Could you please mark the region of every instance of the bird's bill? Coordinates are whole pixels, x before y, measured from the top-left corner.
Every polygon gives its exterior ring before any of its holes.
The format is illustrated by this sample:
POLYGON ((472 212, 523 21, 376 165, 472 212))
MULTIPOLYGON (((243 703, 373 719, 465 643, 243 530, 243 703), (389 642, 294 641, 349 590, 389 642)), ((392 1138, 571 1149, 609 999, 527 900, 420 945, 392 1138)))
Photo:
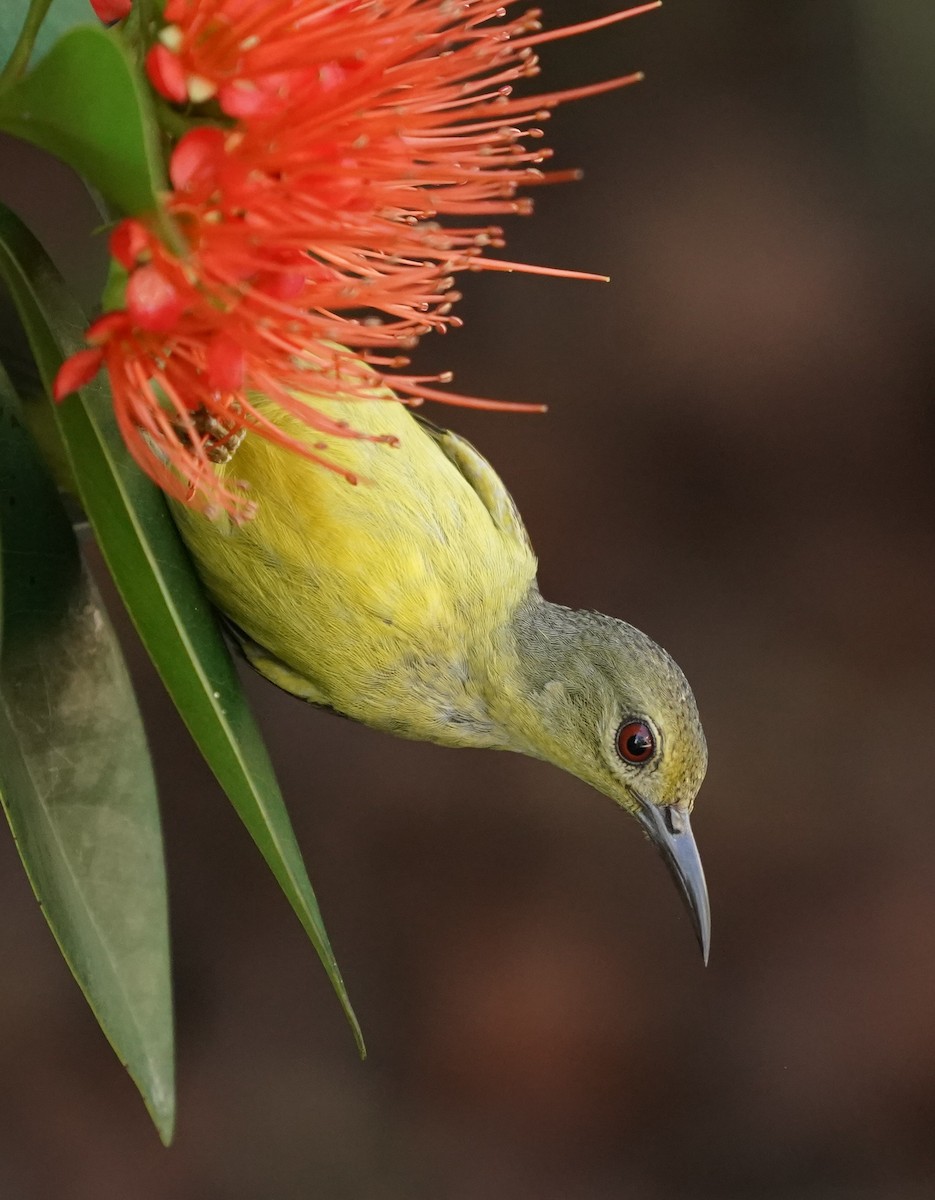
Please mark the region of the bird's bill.
POLYGON ((710 909, 707 887, 701 861, 691 828, 688 810, 673 806, 655 806, 634 793, 637 804, 636 817, 649 838, 661 853, 681 892, 689 910, 705 963, 708 961, 710 942, 710 909))

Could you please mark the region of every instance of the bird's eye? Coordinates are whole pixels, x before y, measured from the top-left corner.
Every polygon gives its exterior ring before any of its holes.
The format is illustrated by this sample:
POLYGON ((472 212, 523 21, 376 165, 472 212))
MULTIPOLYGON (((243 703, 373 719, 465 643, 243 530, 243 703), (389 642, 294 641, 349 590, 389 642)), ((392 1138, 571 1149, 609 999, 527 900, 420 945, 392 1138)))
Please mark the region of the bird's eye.
POLYGON ((655 752, 655 738, 650 728, 645 722, 638 720, 624 721, 617 733, 617 749, 623 759, 627 762, 640 765, 645 763, 652 758, 655 752))

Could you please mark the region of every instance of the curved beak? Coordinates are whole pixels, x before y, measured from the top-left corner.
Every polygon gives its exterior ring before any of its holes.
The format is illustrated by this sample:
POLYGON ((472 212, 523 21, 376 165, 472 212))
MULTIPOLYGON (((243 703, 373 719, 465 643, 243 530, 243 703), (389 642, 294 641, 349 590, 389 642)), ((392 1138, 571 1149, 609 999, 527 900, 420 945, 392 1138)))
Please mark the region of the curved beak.
POLYGON ((662 855, 681 892, 689 910, 706 966, 708 961, 710 942, 710 910, 708 894, 703 868, 691 828, 688 810, 674 806, 655 806, 633 792, 638 805, 636 817, 644 831, 662 855))

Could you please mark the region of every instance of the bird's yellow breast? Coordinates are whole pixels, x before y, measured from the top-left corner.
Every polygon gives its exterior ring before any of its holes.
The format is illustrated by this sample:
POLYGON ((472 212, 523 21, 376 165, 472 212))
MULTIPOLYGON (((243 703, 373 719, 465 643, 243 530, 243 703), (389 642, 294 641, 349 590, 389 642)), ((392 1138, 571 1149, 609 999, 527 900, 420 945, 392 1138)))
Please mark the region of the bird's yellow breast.
MULTIPOLYGON (((456 744, 499 744, 484 696, 511 616, 535 579, 535 560, 523 537, 497 521, 488 496, 399 402, 387 400, 340 402, 313 400, 315 408, 363 433, 394 436, 399 445, 320 435, 263 400, 256 406, 293 438, 323 447, 321 455, 355 474, 358 483, 249 433, 228 466, 219 469, 231 481, 244 479, 260 502, 256 517, 238 527, 177 507, 176 519, 217 605, 255 642, 286 667, 287 675, 265 672, 293 691, 301 679, 306 697, 370 724, 410 736, 456 744)), ((477 461, 500 492, 501 483, 478 455, 477 461)))

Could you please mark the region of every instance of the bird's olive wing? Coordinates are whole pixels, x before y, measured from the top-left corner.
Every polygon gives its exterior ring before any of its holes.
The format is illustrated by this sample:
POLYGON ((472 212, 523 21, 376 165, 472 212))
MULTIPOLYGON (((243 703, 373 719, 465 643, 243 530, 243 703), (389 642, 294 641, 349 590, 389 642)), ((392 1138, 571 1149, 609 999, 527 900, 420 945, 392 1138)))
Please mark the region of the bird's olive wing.
POLYGON ((518 509, 504 484, 490 464, 469 442, 452 432, 435 425, 417 413, 412 413, 415 419, 427 435, 432 438, 441 450, 475 492, 488 512, 495 526, 502 534, 515 542, 526 553, 533 554, 531 543, 518 509))
POLYGON ((335 711, 315 684, 290 667, 280 659, 250 638, 233 620, 218 612, 220 623, 245 660, 259 673, 282 690, 320 708, 335 711))

